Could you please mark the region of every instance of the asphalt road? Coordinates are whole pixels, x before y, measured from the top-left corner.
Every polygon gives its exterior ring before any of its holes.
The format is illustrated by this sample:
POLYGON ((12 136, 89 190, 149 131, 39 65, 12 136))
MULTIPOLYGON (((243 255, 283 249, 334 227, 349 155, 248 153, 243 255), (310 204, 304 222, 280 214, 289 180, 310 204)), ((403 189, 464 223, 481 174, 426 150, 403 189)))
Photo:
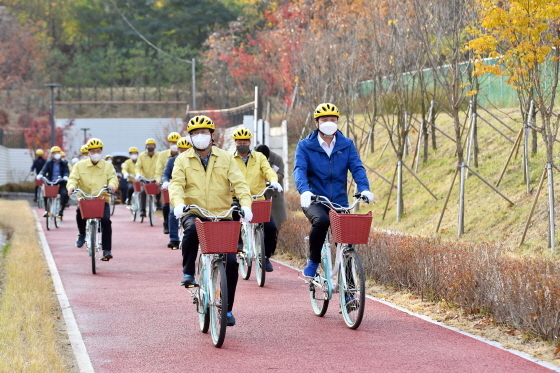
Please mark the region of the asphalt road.
POLYGON ((85 248, 79 249, 74 246, 77 230, 74 219, 74 206, 68 210, 61 228, 45 232, 53 256, 95 372, 166 372, 324 372, 508 372, 551 372, 547 368, 504 350, 413 316, 368 298, 364 320, 358 330, 348 330, 338 312, 338 297, 333 300, 325 317, 319 318, 313 314, 306 285, 298 278, 296 270, 275 262, 274 272, 268 274, 265 288, 258 287, 253 275, 249 282, 240 279, 234 311, 238 325, 228 328, 223 348, 218 349, 213 346, 209 335, 199 332, 197 314, 189 293, 179 285, 181 274, 181 253, 167 248, 167 237, 162 234, 161 219, 154 228, 147 223, 131 222, 125 206, 117 206, 113 220, 113 259, 108 262, 98 262, 96 275, 92 275, 90 260, 85 248))

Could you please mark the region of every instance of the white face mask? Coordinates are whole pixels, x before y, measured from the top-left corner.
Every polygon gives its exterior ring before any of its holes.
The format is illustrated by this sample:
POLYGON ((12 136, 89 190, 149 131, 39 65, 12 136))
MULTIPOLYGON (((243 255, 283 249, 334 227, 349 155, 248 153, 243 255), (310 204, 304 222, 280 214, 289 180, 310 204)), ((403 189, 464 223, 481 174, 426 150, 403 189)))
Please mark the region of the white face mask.
POLYGON ((170 149, 172 152, 177 152, 178 150, 178 146, 176 145, 172 145, 171 144, 170 149))
POLYGON ((103 155, 95 153, 97 154, 91 154, 90 157, 93 162, 97 162, 103 157, 101 156, 103 155))
POLYGON ((324 122, 319 125, 319 130, 325 135, 330 137, 334 135, 337 130, 337 124, 333 122, 324 122))
POLYGON ((113 162, 113 160, 112 159, 108 159, 106 160, 107 162, 112 164, 113 162))
POLYGON ((129 157, 133 160, 135 160, 139 157, 138 156, 137 154, 133 154, 129 157))
POLYGON ((89 155, 84 155, 80 158, 83 159, 88 159, 89 157, 89 155))
POLYGON ((55 154, 54 157, 55 160, 60 160, 61 158, 61 154, 55 154))
POLYGON ((211 139, 211 135, 209 134, 198 134, 192 137, 191 136, 193 146, 198 149, 205 150, 210 145, 211 139))

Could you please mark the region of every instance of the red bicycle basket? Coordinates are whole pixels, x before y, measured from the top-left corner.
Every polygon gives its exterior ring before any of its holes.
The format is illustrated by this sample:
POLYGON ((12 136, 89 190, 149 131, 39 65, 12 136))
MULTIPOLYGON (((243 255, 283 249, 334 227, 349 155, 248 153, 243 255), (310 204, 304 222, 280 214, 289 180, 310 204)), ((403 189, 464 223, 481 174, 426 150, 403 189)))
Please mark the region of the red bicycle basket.
POLYGON ((260 200, 256 201, 253 201, 251 208, 252 209, 253 217, 250 223, 262 223, 270 221, 271 212, 272 200, 260 200))
POLYGON ((162 190, 162 194, 163 202, 164 204, 168 204, 170 203, 169 192, 168 190, 162 190))
POLYGON ((52 185, 43 185, 44 191, 44 197, 57 197, 59 190, 60 186, 58 185, 50 186, 52 185))
POLYGON ((366 214, 340 214, 330 209, 329 213, 333 238, 336 243, 359 244, 367 244, 368 242, 372 218, 372 213, 371 211, 366 214))
POLYGON ((134 192, 141 192, 141 182, 137 181, 133 181, 133 184, 134 192))
POLYGON ((202 253, 207 254, 213 254, 224 253, 233 254, 237 252, 237 246, 240 232, 241 222, 239 221, 232 221, 204 222, 199 219, 195 219, 195 223, 202 253))
POLYGON ((99 219, 103 218, 105 203, 105 198, 99 198, 97 199, 85 199, 79 200, 79 205, 82 219, 92 219, 96 218, 99 219))
POLYGON ((159 192, 159 187, 157 183, 144 183, 144 187, 147 195, 157 195, 159 192))
POLYGON ((45 183, 44 182, 42 179, 40 180, 35 179, 35 185, 37 186, 41 186, 45 183))

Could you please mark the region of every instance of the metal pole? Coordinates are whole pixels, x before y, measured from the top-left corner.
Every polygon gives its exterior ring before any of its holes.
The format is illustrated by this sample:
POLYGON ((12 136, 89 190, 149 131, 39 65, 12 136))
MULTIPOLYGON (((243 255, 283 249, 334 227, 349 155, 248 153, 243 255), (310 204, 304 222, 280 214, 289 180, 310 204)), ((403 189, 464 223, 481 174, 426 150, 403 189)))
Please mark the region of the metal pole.
POLYGON ((54 88, 59 87, 60 87, 60 84, 52 83, 50 84, 45 84, 45 86, 50 88, 51 90, 51 103, 50 118, 51 134, 50 143, 51 147, 53 147, 55 142, 55 127, 54 116, 55 112, 54 103, 54 88))
POLYGON ((258 140, 260 135, 258 131, 258 117, 257 119, 258 113, 258 86, 255 86, 255 90, 254 109, 254 126, 255 142, 255 146, 259 144, 258 140))
POLYGON ((193 110, 196 110, 196 81, 195 70, 196 72, 195 63, 195 58, 192 58, 191 64, 192 70, 192 100, 193 110))

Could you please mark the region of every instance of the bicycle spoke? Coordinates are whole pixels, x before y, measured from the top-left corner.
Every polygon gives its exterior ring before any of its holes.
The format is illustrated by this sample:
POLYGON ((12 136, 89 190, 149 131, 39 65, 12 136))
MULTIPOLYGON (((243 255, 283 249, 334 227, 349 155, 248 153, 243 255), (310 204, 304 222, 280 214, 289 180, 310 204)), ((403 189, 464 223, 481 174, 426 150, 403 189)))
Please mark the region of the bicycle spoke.
POLYGON ((340 296, 341 312, 345 322, 349 328, 354 329, 358 328, 362 320, 365 306, 365 278, 361 259, 357 253, 353 249, 346 251, 343 255, 343 259, 341 265, 338 279, 340 296))

